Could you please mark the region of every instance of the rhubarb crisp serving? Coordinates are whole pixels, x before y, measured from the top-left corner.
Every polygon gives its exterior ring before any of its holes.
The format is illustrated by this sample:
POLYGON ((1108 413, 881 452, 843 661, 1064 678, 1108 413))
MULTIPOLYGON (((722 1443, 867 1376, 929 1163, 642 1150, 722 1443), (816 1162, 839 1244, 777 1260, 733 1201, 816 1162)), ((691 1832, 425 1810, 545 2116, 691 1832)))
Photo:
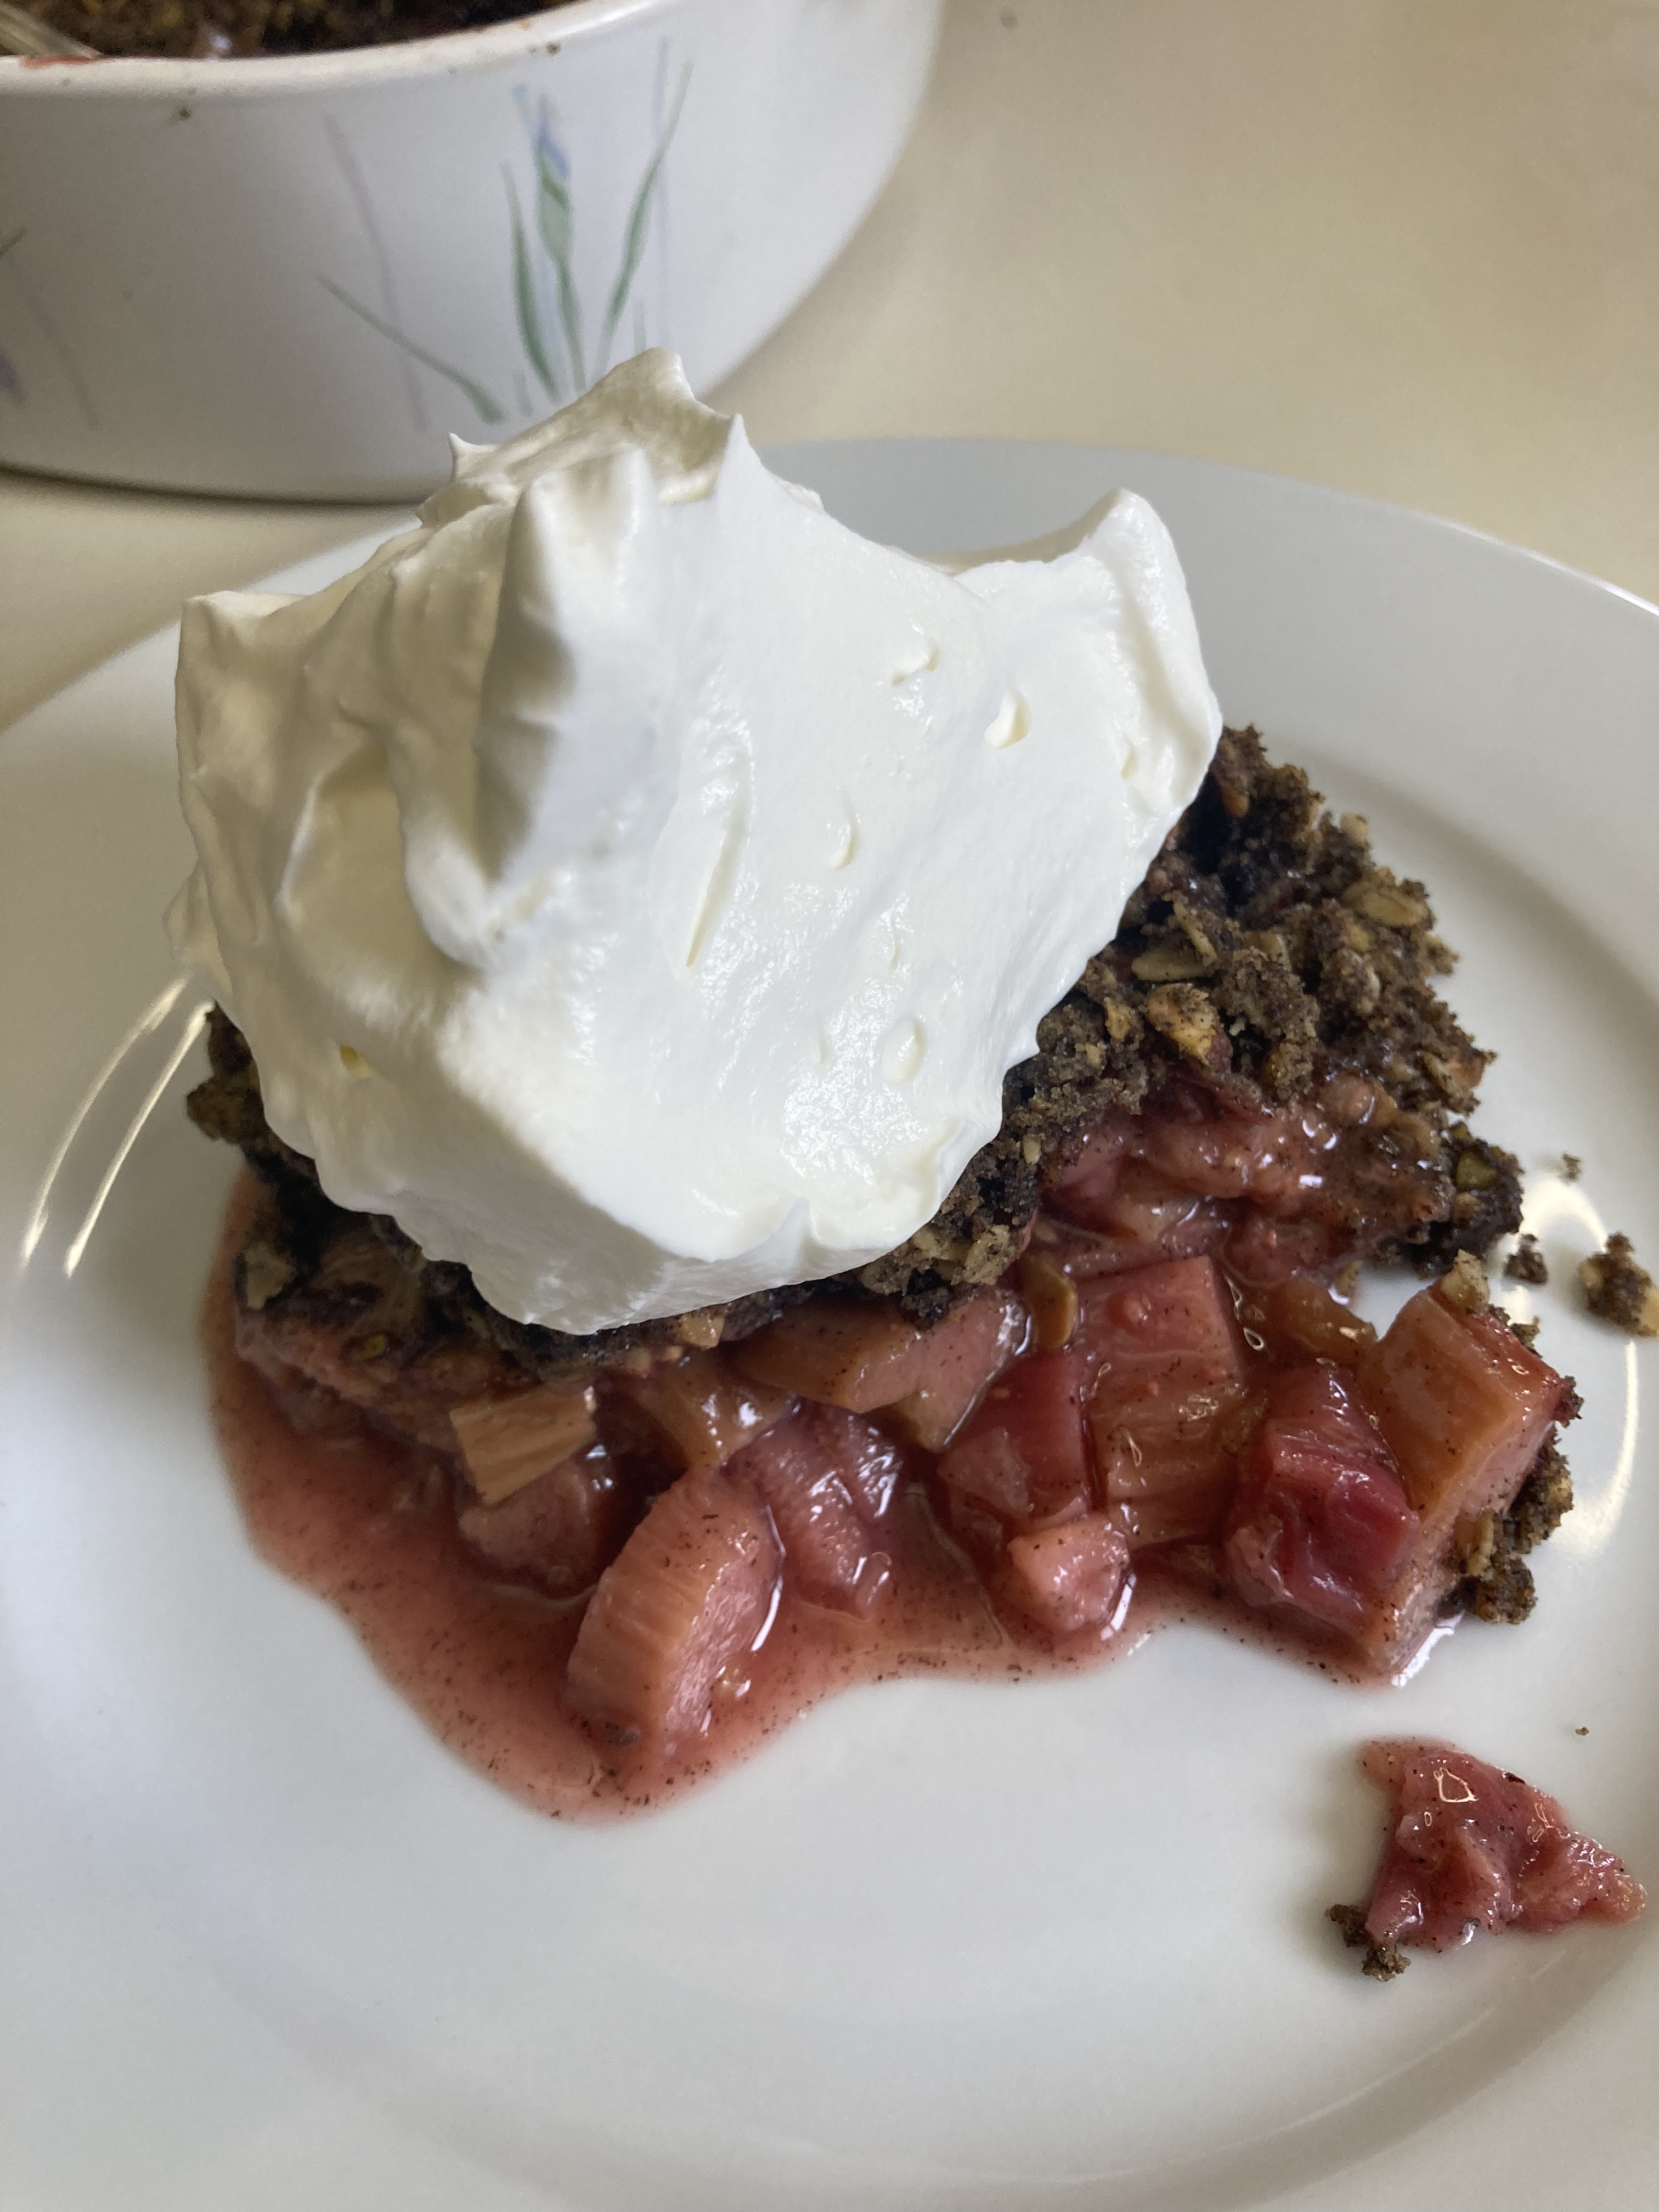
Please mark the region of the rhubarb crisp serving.
MULTIPOLYGON (((1003 1678, 1098 1663, 1171 1616, 1247 1623, 1290 1658, 1366 1681, 1401 1676, 1465 1615, 1508 1634, 1534 1607, 1534 1560, 1573 1501, 1562 1442, 1577 1395, 1488 1288, 1487 1257, 1522 1222, 1517 1162, 1471 1123, 1487 1057, 1439 995, 1451 963, 1429 902, 1253 729, 1221 728, 1170 542, 1145 503, 1119 495, 1043 557, 933 566, 863 544, 765 471, 661 356, 642 356, 529 439, 463 455, 415 532, 314 601, 209 601, 187 617, 179 687, 184 793, 203 866, 173 913, 175 939, 211 985, 210 1070, 188 1110, 246 1161, 206 1314, 222 1434, 246 1516, 265 1554, 343 1608, 384 1669, 463 1755, 544 1810, 573 1816, 663 1802, 842 1685, 933 1670, 1003 1678), (1416 1285, 1381 1334, 1356 1309, 1361 1271, 1384 1266, 1416 1285)), ((1396 1873, 1388 1913, 1344 1923, 1376 1969, 1411 1940, 1396 1873)), ((1574 1906, 1619 1911, 1631 1884, 1574 1906)))
POLYGON ((538 1589, 581 1614, 557 1696, 611 1753, 686 1754, 785 1622, 857 1650, 823 1614, 875 1625, 923 1534, 937 1552, 928 1577, 961 1579, 966 1645, 981 1609, 1030 1656, 1091 1652, 1125 1624, 1137 1579, 1228 1598, 1358 1673, 1398 1672, 1439 1624, 1468 1609, 1492 1622, 1524 1620, 1535 1595, 1525 1555, 1553 1532, 1572 1500, 1558 1432, 1577 1410, 1574 1392, 1490 1301, 1480 1255, 1520 1219, 1516 1164, 1467 1126, 1484 1062, 1433 988, 1448 962, 1423 890, 1374 866, 1359 821, 1331 822, 1299 769, 1269 767, 1254 732, 1227 732, 1206 784, 1132 902, 1122 930, 1038 1030, 1039 1053, 1006 1077, 1004 1128, 907 1247, 853 1273, 584 1337, 512 1322, 486 1304, 460 1267, 428 1261, 391 1219, 344 1212, 264 1121, 256 1065, 228 1017, 211 1018, 212 1074, 188 1101, 201 1128, 240 1146, 258 1186, 232 1264, 237 1346, 306 1431, 349 1409, 426 1468, 472 1572, 538 1589), (1406 1258, 1430 1279, 1381 1339, 1347 1303, 1364 1261, 1406 1258))

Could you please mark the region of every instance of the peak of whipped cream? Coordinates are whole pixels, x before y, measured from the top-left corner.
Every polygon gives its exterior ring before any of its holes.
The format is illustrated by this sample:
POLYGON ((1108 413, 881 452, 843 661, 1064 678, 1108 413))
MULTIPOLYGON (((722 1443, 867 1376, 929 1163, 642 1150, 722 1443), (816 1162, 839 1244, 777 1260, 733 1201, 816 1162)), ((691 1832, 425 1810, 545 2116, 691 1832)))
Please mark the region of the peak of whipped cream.
POLYGON ((431 1258, 465 1262, 485 1298, 511 1317, 581 1334, 861 1266, 922 1226, 1000 1121, 1003 1073, 1034 1050, 1036 1024, 1115 931, 1125 901, 1201 780, 1220 730, 1176 556, 1156 514, 1132 494, 1103 501, 1048 559, 1000 558, 954 573, 857 537, 757 460, 740 422, 700 405, 672 356, 646 353, 543 426, 495 448, 456 446, 453 479, 357 572, 307 598, 222 592, 186 608, 177 680, 181 792, 199 863, 168 917, 179 954, 200 969, 252 1048, 270 1121, 343 1206, 391 1214, 431 1258))

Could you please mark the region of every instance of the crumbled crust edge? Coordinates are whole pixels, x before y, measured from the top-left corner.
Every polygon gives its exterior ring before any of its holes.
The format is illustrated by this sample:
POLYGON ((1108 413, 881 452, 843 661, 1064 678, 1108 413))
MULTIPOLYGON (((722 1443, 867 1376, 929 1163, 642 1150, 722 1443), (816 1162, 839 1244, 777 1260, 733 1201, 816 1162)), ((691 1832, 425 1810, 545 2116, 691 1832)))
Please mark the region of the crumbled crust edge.
MULTIPOLYGON (((1524 1557, 1553 1535, 1575 1502, 1570 1468, 1552 1437, 1541 1449, 1507 1511, 1481 1515, 1462 1561, 1463 1576, 1452 1594, 1452 1610, 1471 1610, 1482 1620, 1493 1624, 1518 1625, 1530 1616, 1536 1601, 1535 1582, 1524 1557)), ((1576 1394, 1561 1416, 1567 1420, 1577 1411, 1576 1394)))

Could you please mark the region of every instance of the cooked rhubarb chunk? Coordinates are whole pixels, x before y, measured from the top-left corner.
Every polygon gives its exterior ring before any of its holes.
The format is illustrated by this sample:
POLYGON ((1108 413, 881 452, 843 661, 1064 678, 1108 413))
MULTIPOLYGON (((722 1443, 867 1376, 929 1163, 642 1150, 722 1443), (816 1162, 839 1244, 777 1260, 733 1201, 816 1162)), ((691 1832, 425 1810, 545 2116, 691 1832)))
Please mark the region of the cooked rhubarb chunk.
POLYGON ((1481 1929, 1552 1932, 1586 1916, 1624 1923, 1642 1911, 1645 1893, 1615 1856, 1573 1828, 1559 1802, 1527 1783, 1444 1743, 1382 1741, 1366 1744, 1360 1757, 1364 1771, 1389 1797, 1389 1833, 1383 1856, 1364 1913, 1364 1931, 1373 1945, 1449 1949, 1481 1929))
POLYGON ((752 1483, 770 1510, 783 1551, 787 1583, 813 1601, 861 1615, 869 1613, 890 1580, 891 1561, 872 1532, 889 1507, 901 1470, 900 1449, 869 1424, 836 1408, 811 1405, 750 1446, 733 1466, 733 1474, 752 1483))
POLYGON ((872 1527, 881 1521, 891 1507, 905 1470, 904 1454, 890 1436, 867 1420, 831 1407, 810 1404, 801 1407, 800 1420, 833 1452, 856 1510, 872 1527))
POLYGON ((1071 1162, 1050 1185, 1045 1195, 1045 1206, 1062 1218, 1085 1226, 1094 1226, 1096 1214, 1109 1206, 1115 1195, 1128 1153, 1134 1121, 1126 1115, 1109 1112, 1083 1139, 1071 1162))
POLYGON ((447 1455, 454 1455, 458 1440, 449 1416, 453 1407, 469 1399, 521 1395, 524 1379, 500 1352, 477 1342, 444 1346, 404 1365, 388 1340, 364 1332, 357 1321, 342 1326, 278 1310, 238 1308, 236 1322, 236 1350, 264 1374, 298 1426, 336 1428, 343 1408, 359 1407, 375 1424, 447 1455))
POLYGON ((1135 1148, 1148 1167, 1171 1186, 1198 1196, 1227 1200, 1248 1197, 1269 1212, 1288 1215, 1303 1208, 1322 1182, 1318 1163, 1334 1142, 1334 1133, 1316 1114, 1284 1111, 1243 1117, 1208 1110, 1194 1103, 1190 1110, 1146 1117, 1135 1148))
POLYGON ((592 1443, 596 1433, 592 1389, 567 1394, 540 1385, 526 1390, 477 1398, 451 1407, 449 1418, 472 1486, 486 1504, 497 1504, 592 1443))
POLYGON ((732 1356, 743 1373, 758 1382, 863 1414, 896 1403, 916 1389, 924 1379, 926 1359, 925 1334, 908 1322, 890 1303, 825 1297, 799 1306, 733 1347, 732 1356))
POLYGON ((892 1403, 890 1419, 907 1441, 931 1451, 942 1452, 990 1382, 1019 1354, 1030 1333, 1030 1323, 1021 1303, 1007 1291, 994 1289, 977 1295, 922 1334, 921 1377, 910 1393, 892 1403))
POLYGON ((1221 1249, 1221 1257, 1231 1276, 1248 1290, 1261 1291, 1298 1277, 1328 1277, 1355 1252, 1354 1235, 1337 1224, 1316 1218, 1284 1221, 1251 1207, 1232 1227, 1221 1249))
POLYGON ((555 1595, 569 1595, 588 1588, 617 1551, 624 1529, 629 1505, 622 1486, 603 1451, 568 1458, 512 1492, 502 1504, 473 1504, 460 1510, 457 1523, 465 1543, 484 1565, 504 1577, 528 1579, 555 1595))
POLYGON ((1209 1252, 1225 1238, 1237 1209, 1222 1201, 1201 1197, 1172 1185, 1154 1169, 1131 1158, 1115 1176, 1109 1194, 1095 1185, 1057 1186, 1049 1199, 1058 1216, 1091 1234, 1066 1244, 1067 1263, 1074 1275, 1105 1275, 1209 1252))
POLYGON ((724 1473, 689 1472, 659 1496, 599 1579, 587 1606, 568 1663, 563 1697, 573 1711, 629 1738, 643 1737, 665 1752, 705 1726, 716 1680, 726 1668, 740 1663, 766 1632, 776 1602, 780 1556, 769 1516, 754 1492, 724 1473))
POLYGON ((1012 1536, 1006 1546, 1007 1589, 1020 1610, 1059 1637, 1115 1622, 1129 1576, 1129 1547, 1124 1534, 1102 1514, 1094 1511, 1057 1527, 1012 1536))
POLYGON ((1219 1534, 1235 1478, 1226 1419, 1247 1395, 1245 1347, 1228 1291, 1213 1261, 1204 1256, 1148 1267, 1087 1287, 1074 1345, 1095 1370, 1087 1417, 1108 1501, 1132 1544, 1206 1540, 1219 1534))
POLYGON ((1359 1635, 1385 1611, 1401 1567, 1419 1540, 1419 1525, 1393 1468, 1391 1456, 1345 1381, 1331 1366, 1310 1365, 1279 1374, 1269 1386, 1267 1411, 1242 1466, 1223 1549, 1233 1589, 1248 1604, 1284 1611, 1316 1626, 1359 1635))
POLYGON ((1358 1366, 1359 1393, 1395 1456, 1401 1480, 1432 1546, 1468 1546, 1482 1514, 1506 1510, 1571 1397, 1569 1384, 1517 1338, 1494 1311, 1462 1310, 1449 1304, 1438 1285, 1413 1296, 1380 1341, 1363 1352, 1358 1366))
POLYGON ((624 1399, 637 1424, 629 1441, 647 1458, 672 1471, 720 1466, 790 1412, 793 1401, 787 1392, 754 1381, 736 1370, 723 1354, 695 1351, 677 1363, 660 1362, 642 1376, 621 1375, 606 1382, 607 1395, 624 1399))
POLYGON ((1054 1523, 1080 1516, 1091 1503, 1091 1485, 1082 1410, 1088 1374, 1086 1363, 1073 1353, 1036 1353, 1021 1360, 990 1386, 981 1403, 939 1462, 939 1474, 946 1488, 992 1510, 1004 1522, 1024 1528, 1054 1523))
POLYGON ((1376 1331, 1317 1280, 1297 1275, 1268 1288, 1259 1300, 1261 1332, 1272 1355, 1286 1361, 1325 1360, 1340 1367, 1353 1368, 1362 1352, 1376 1341, 1376 1331))

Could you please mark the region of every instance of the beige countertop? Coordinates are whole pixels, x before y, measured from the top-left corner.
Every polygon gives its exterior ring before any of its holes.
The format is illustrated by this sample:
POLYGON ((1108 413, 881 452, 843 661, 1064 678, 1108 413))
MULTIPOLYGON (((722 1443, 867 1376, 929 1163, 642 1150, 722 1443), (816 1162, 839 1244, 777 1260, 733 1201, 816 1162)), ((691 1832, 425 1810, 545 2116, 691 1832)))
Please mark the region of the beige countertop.
MULTIPOLYGON (((954 434, 1079 441, 1197 453, 1358 490, 1471 524, 1659 599, 1659 5, 1643 0, 952 0, 933 87, 909 149, 877 210, 812 296, 714 398, 744 412, 757 439, 954 434)), ((385 511, 142 495, 0 474, 0 724, 173 615, 186 593, 241 583, 367 528, 385 511)))

